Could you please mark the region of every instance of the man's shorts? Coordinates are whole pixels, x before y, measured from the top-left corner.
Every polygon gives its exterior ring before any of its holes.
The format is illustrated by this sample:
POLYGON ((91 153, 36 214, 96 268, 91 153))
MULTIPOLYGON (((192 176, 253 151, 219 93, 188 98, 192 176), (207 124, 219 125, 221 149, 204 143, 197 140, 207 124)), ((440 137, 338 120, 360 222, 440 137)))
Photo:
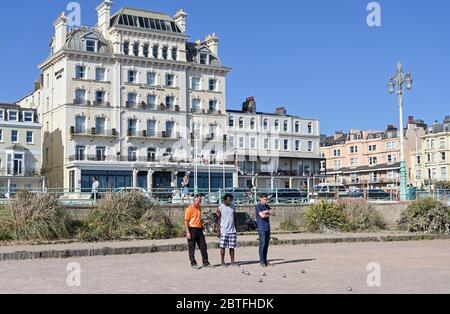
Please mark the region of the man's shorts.
POLYGON ((237 234, 223 234, 221 235, 220 244, 220 248, 224 249, 228 248, 231 249, 235 249, 237 246, 237 234))

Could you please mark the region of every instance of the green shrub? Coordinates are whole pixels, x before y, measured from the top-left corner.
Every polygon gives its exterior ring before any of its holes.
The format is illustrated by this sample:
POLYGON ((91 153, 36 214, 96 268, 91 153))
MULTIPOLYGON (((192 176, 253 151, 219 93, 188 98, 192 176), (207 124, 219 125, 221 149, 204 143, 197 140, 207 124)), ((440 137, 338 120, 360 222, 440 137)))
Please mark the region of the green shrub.
POLYGON ((161 209, 152 209, 145 214, 140 221, 140 225, 143 230, 145 238, 152 240, 155 239, 167 239, 179 237, 184 236, 185 232, 184 228, 173 224, 166 214, 165 215, 161 209))
POLYGON ((383 218, 381 214, 377 211, 365 200, 359 200, 343 199, 338 201, 338 204, 345 214, 348 224, 348 231, 384 230, 386 229, 386 223, 383 218))
POLYGON ((129 193, 117 194, 108 194, 100 201, 98 207, 93 210, 86 219, 84 226, 79 235, 80 239, 89 241, 110 240, 114 240, 129 237, 142 236, 139 233, 139 221, 143 216, 151 207, 150 203, 141 194, 134 192, 129 193))
POLYGON ((440 181, 435 184, 435 188, 437 189, 450 190, 450 181, 440 181))
POLYGON ((280 225, 279 229, 283 231, 298 231, 299 229, 299 227, 294 218, 290 217, 285 219, 280 223, 280 225))
POLYGON ((416 201, 410 205, 408 207, 402 214, 399 226, 403 230, 407 230, 411 232, 419 232, 437 234, 450 234, 450 209, 442 203, 431 198, 427 198, 416 201))
POLYGON ((66 239, 70 236, 68 228, 70 221, 66 212, 57 199, 47 194, 34 194, 26 191, 22 191, 17 194, 12 203, 6 206, 6 216, 2 224, 3 236, 9 239, 22 241, 35 240, 47 241, 59 239, 66 239))
POLYGON ((98 207, 94 209, 84 222, 82 226, 79 226, 79 239, 86 241, 118 240, 129 238, 166 239, 180 236, 183 233, 181 227, 173 225, 168 217, 160 209, 154 208, 152 204, 144 197, 140 194, 135 192, 129 193, 107 195, 100 202, 98 207))
POLYGON ((314 204, 307 209, 304 214, 304 224, 308 231, 313 232, 319 232, 321 233, 326 232, 339 231, 343 231, 347 230, 347 222, 346 217, 344 213, 339 206, 331 202, 321 201, 320 203, 314 204))

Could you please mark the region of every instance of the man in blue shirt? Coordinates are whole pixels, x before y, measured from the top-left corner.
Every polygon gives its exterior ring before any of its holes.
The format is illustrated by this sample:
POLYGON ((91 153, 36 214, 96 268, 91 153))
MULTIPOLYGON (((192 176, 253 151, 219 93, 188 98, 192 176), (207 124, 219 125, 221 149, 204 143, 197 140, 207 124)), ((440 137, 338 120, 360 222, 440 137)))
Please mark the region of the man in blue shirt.
POLYGON ((259 247, 260 263, 262 267, 267 267, 272 265, 268 263, 267 254, 268 256, 268 250, 270 242, 271 233, 270 222, 270 216, 272 216, 272 212, 271 208, 268 204, 268 197, 266 194, 262 194, 260 198, 260 203, 256 207, 256 218, 260 243, 259 247))

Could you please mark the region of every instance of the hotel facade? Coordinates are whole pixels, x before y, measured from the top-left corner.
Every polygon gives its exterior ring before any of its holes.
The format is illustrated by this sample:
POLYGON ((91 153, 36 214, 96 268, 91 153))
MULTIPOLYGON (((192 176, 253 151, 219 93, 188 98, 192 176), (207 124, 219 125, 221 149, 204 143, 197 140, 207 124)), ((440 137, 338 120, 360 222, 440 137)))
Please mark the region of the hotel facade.
POLYGON ((42 120, 43 154, 43 167, 50 188, 64 188, 70 191, 86 190, 90 189, 92 177, 98 177, 101 188, 138 187, 150 189, 179 187, 185 175, 191 177, 191 188, 195 184, 201 189, 238 185, 236 166, 225 153, 227 123, 226 100, 226 78, 231 69, 223 66, 219 58, 219 40, 215 34, 208 35, 203 41, 189 42, 186 30, 187 15, 182 9, 173 16, 147 11, 124 8, 111 15, 111 1, 105 1, 97 7, 98 23, 93 27, 68 28, 66 17, 62 13, 55 22, 55 33, 51 42, 51 52, 47 59, 39 65, 41 79, 34 93, 21 100, 19 104, 25 107, 36 108, 42 120))

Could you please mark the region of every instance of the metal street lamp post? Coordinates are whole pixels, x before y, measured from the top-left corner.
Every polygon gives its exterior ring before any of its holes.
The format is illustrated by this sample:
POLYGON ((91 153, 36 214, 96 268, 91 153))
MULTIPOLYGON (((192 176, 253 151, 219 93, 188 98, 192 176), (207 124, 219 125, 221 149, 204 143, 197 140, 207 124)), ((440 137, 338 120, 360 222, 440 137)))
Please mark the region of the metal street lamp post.
POLYGON ((405 148, 403 112, 403 100, 404 92, 403 85, 405 84, 407 90, 411 90, 413 81, 410 72, 405 75, 403 73, 403 66, 400 62, 397 65, 397 74, 391 78, 388 84, 390 94, 394 94, 396 92, 398 96, 398 100, 400 116, 400 133, 401 165, 400 174, 401 178, 400 183, 400 199, 405 202, 408 198, 407 185, 407 173, 405 155, 405 148))

